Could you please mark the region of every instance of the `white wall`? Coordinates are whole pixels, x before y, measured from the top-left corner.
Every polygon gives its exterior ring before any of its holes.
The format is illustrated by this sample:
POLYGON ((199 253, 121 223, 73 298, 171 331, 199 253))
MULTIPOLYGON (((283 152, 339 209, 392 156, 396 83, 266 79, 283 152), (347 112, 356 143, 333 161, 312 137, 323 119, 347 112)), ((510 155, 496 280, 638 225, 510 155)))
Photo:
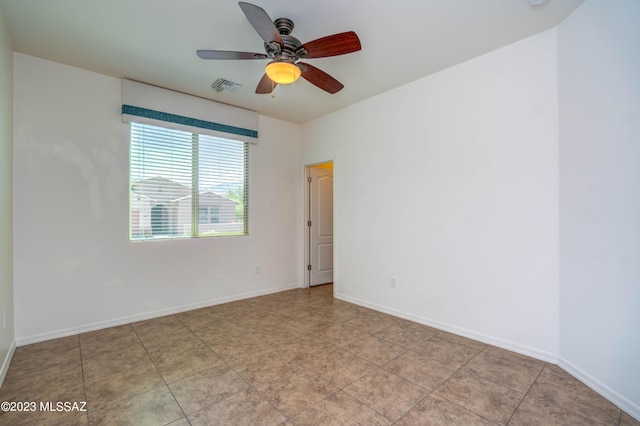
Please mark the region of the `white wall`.
POLYGON ((15 349, 13 320, 14 316, 13 299, 13 147, 12 140, 13 106, 12 73, 13 67, 12 48, 4 16, 0 9, 0 386, 7 371, 14 347, 15 349))
POLYGON ((558 353, 558 273, 557 42, 555 30, 550 30, 303 125, 303 162, 307 164, 334 158, 335 285, 337 296, 554 362, 558 353), (397 276, 397 289, 389 288, 389 276, 397 276))
POLYGON ((301 167, 300 126, 260 116, 259 131, 261 143, 251 148, 250 237, 129 243, 128 238, 128 126, 120 121, 121 80, 16 53, 14 57, 15 97, 14 124, 15 182, 15 302, 17 343, 22 344, 203 305, 300 286, 302 257, 300 222, 302 203, 300 195, 301 167), (262 264, 260 276, 255 274, 256 264, 262 264))
POLYGON ((585 2, 559 26, 560 148, 560 307, 561 365, 612 400, 629 413, 640 419, 640 252, 640 24, 640 2, 635 0, 599 1, 592 0, 585 2))

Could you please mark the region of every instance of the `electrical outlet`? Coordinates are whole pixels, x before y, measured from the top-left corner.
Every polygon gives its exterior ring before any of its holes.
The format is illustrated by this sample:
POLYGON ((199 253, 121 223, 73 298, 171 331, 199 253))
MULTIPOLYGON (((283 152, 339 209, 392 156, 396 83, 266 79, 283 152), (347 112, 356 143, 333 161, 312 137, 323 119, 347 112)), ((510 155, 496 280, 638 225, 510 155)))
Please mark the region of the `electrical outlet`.
POLYGON ((261 265, 259 264, 255 266, 255 274, 261 274, 261 265))
POLYGON ((397 278, 392 276, 389 280, 389 287, 392 288, 396 288, 397 280, 397 278))

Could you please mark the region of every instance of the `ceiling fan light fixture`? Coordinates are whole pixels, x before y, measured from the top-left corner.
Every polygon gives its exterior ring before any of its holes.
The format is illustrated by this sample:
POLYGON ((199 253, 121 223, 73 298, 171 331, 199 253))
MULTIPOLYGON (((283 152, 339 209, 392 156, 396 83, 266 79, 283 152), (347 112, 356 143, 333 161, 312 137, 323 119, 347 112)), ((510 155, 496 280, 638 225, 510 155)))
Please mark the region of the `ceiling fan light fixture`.
POLYGON ((301 70, 294 64, 289 62, 277 61, 271 61, 266 67, 265 71, 268 77, 274 82, 278 84, 290 84, 294 82, 299 78, 301 74, 301 70))

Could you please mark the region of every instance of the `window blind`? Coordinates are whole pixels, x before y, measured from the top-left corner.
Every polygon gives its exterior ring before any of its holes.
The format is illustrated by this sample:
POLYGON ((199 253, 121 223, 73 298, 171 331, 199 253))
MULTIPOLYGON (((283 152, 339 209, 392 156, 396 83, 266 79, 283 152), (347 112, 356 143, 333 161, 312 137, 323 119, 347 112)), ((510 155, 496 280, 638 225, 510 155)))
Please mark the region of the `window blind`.
POLYGON ((130 236, 131 240, 170 239, 211 236, 243 235, 248 233, 248 158, 249 148, 247 143, 147 124, 132 122, 130 126, 130 236))

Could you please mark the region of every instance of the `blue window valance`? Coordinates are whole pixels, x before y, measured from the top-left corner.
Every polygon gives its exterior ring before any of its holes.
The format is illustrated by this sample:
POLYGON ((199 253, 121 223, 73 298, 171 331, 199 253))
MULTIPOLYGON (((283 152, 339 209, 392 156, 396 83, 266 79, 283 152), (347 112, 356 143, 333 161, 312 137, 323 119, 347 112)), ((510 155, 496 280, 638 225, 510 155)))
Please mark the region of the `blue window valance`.
POLYGON ((254 144, 258 142, 258 116, 256 112, 146 84, 130 80, 123 79, 122 108, 123 121, 128 122, 132 121, 196 133, 237 140, 254 144))

